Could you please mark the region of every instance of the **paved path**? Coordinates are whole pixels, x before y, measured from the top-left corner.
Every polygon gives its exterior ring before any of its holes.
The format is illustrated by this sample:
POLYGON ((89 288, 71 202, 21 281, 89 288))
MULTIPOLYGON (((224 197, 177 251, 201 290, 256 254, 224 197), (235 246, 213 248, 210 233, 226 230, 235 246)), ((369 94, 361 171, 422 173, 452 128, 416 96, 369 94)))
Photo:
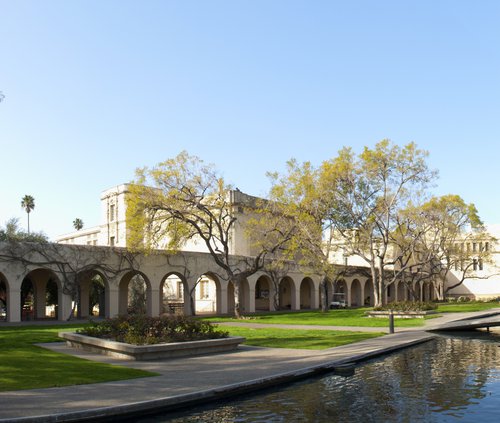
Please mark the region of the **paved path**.
MULTIPOLYGON (((427 333, 422 327, 402 330, 396 333, 352 344, 320 351, 249 347, 243 345, 236 352, 177 359, 165 361, 140 362, 119 360, 108 357, 66 347, 64 343, 46 344, 48 348, 89 359, 134 367, 159 373, 161 376, 113 382, 45 389, 5 392, 0 394, 0 422, 52 422, 88 420, 93 421, 113 415, 138 415, 149 409, 166 409, 182 404, 199 403, 204 400, 212 400, 233 393, 240 393, 314 374, 331 370, 343 363, 359 361, 431 339, 434 335, 427 333)), ((459 313, 427 321, 433 324, 478 316, 478 313, 459 313)), ((364 331, 368 328, 355 328, 364 331)))

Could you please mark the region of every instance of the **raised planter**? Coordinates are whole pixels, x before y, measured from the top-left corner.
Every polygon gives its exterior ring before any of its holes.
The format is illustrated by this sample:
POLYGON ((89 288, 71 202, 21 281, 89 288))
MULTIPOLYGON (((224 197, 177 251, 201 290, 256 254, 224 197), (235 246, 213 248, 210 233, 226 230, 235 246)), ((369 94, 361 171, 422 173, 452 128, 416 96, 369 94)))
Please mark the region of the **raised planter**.
MULTIPOLYGON (((399 311, 393 311, 392 313, 395 318, 423 318, 428 315, 436 314, 437 312, 434 310, 429 310, 425 311, 405 311, 407 312, 399 311)), ((385 318, 390 316, 391 311, 370 311, 365 313, 370 317, 381 318, 385 318)))
POLYGON ((240 337, 231 337, 218 339, 184 342, 156 344, 152 345, 134 345, 82 335, 71 332, 61 332, 58 336, 66 340, 67 345, 76 348, 80 348, 90 351, 99 353, 121 359, 141 361, 191 356, 204 354, 225 352, 235 350, 239 344, 244 342, 246 338, 240 337))

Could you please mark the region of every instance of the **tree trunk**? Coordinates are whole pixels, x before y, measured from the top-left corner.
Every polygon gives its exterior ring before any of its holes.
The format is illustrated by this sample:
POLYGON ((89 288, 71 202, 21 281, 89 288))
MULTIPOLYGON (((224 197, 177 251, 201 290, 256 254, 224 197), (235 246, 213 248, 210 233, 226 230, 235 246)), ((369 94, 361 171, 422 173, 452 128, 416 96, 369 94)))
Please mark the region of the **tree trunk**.
POLYGON ((240 303, 240 281, 235 279, 234 281, 233 279, 234 293, 234 300, 235 304, 234 309, 234 314, 236 319, 241 319, 242 317, 240 303))
POLYGON ((73 305, 71 309, 70 313, 67 319, 67 321, 69 321, 73 319, 75 315, 75 310, 78 310, 78 314, 80 315, 80 292, 79 287, 76 287, 74 294, 73 301, 73 305))
POLYGON ((328 300, 328 279, 325 275, 322 280, 320 284, 321 296, 322 303, 321 306, 322 311, 324 312, 328 311, 329 307, 328 300))

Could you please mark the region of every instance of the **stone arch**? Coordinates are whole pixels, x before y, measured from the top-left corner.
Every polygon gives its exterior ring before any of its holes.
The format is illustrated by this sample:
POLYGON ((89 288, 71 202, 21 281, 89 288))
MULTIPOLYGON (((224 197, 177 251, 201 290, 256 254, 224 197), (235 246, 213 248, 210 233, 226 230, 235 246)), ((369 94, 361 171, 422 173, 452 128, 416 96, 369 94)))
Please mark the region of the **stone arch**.
POLYGON ((279 308, 282 310, 291 310, 293 305, 295 302, 295 288, 293 279, 289 277, 285 277, 281 279, 279 286, 279 308))
POLYGON ((119 315, 127 315, 135 313, 139 314, 143 313, 151 316, 152 312, 152 308, 150 303, 151 295, 151 283, 144 273, 137 271, 129 271, 122 276, 119 283, 119 315))
POLYGON ((325 307, 328 308, 332 300, 333 296, 333 283, 329 280, 323 280, 319 282, 318 297, 318 302, 320 309, 323 309, 323 306, 327 306, 325 307), (326 286, 326 294, 325 296, 323 282, 326 286), (327 304, 322 304, 325 302, 327 304))
POLYGON ((419 280, 414 283, 413 290, 413 300, 416 301, 421 301, 422 299, 422 286, 419 280))
POLYGON ((427 282, 423 284, 422 297, 422 301, 432 301, 433 299, 433 287, 431 282, 427 282))
POLYGON ((210 272, 205 273, 197 280, 194 293, 194 308, 195 314, 215 314, 220 309, 221 287, 220 282, 217 276, 210 272))
POLYGON ((358 279, 354 279, 351 284, 351 302, 350 306, 359 307, 363 306, 363 296, 362 298, 363 293, 361 287, 361 283, 358 279))
POLYGON ((9 285, 6 277, 0 272, 0 321, 5 320, 7 320, 7 310, 8 304, 7 300, 9 288, 9 285))
POLYGON ((43 268, 37 268, 29 272, 23 279, 21 286, 20 306, 21 308, 21 320, 25 321, 37 319, 58 319, 63 320, 70 316, 62 316, 60 306, 63 302, 62 284, 56 274, 51 270, 43 268))
POLYGON ((346 281, 343 279, 338 279, 333 285, 333 295, 330 304, 335 307, 339 307, 347 305, 348 295, 348 290, 346 281))
POLYGON ((364 294, 363 305, 366 306, 373 306, 374 304, 374 288, 373 283, 371 279, 369 279, 365 281, 364 288, 364 294))
POLYGON ((397 284, 396 293, 397 291, 397 301, 406 301, 407 299, 407 291, 405 283, 401 281, 400 280, 397 284))
POLYGON ((257 280, 255 286, 255 311, 269 311, 274 309, 273 300, 273 296, 272 281, 270 277, 266 275, 261 275, 257 280))
POLYGON ((300 309, 312 309, 313 307, 314 288, 314 284, 311 278, 306 277, 301 281, 300 288, 300 309))
POLYGON ((78 309, 78 313, 79 317, 84 318, 91 316, 105 317, 107 314, 106 306, 110 293, 109 283, 106 277, 100 271, 93 270, 80 275, 79 281, 80 297, 80 303, 78 309))
POLYGON ((387 285, 385 291, 386 303, 390 303, 395 301, 396 299, 396 291, 397 287, 395 283, 390 283, 392 284, 387 285))
POLYGON ((174 272, 170 272, 163 277, 160 286, 160 314, 168 313, 169 314, 184 314, 184 309, 185 297, 184 293, 187 282, 182 274, 174 272))

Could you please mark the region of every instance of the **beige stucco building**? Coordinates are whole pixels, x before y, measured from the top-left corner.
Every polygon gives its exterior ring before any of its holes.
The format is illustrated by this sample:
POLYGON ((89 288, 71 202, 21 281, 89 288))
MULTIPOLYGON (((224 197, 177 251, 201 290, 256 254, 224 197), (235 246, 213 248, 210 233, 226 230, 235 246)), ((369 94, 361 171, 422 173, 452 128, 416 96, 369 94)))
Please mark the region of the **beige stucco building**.
MULTIPOLYGON (((126 197, 128 185, 124 184, 104 191, 101 196, 101 225, 57 237, 57 244, 47 244, 41 256, 27 243, 21 244, 17 253, 33 259, 31 264, 0 259, 0 310, 5 320, 13 322, 51 317, 66 320, 75 304, 75 294, 68 291, 65 280, 69 268, 79 274, 77 311, 82 318, 97 310, 101 316, 111 317, 129 312, 131 285, 138 281, 144 288, 146 313, 151 316, 181 311, 187 314, 198 313, 233 313, 235 300, 233 283, 220 278, 219 269, 203 244, 194 241, 186 245, 182 251, 174 255, 159 250, 155 254, 134 256, 132 267, 126 248, 127 237, 126 216, 126 197), (57 298, 55 312, 50 312, 47 303, 48 291, 56 293, 57 298), (97 301, 97 307, 92 306, 92 301, 97 301), (94 300, 97 291, 99 299, 94 300)), ((321 278, 294 265, 277 279, 262 270, 243 280, 240 289, 240 301, 243 313, 252 313, 260 311, 318 309, 324 300, 328 305, 333 301, 356 307, 373 304, 373 286, 366 264, 358 257, 342 257, 338 259, 351 270, 344 278, 328 288, 328 297, 323 299, 320 288, 321 278)), ((450 292, 448 296, 476 298, 500 298, 500 275, 496 273, 500 257, 495 244, 491 243, 493 262, 477 270, 477 275, 483 279, 469 279, 450 292)), ((238 191, 231 191, 231 204, 240 224, 235 227, 231 240, 231 252, 236 266, 238 257, 251 256, 251 249, 241 224, 246 218, 243 206, 256 199, 238 191)), ((388 302, 412 299, 408 287, 401 281, 387 287, 385 295, 388 302)), ((411 288, 417 299, 428 300, 435 298, 435 293, 431 284, 416 284, 411 288)), ((0 256, 9 255, 10 243, 0 243, 0 256)))

